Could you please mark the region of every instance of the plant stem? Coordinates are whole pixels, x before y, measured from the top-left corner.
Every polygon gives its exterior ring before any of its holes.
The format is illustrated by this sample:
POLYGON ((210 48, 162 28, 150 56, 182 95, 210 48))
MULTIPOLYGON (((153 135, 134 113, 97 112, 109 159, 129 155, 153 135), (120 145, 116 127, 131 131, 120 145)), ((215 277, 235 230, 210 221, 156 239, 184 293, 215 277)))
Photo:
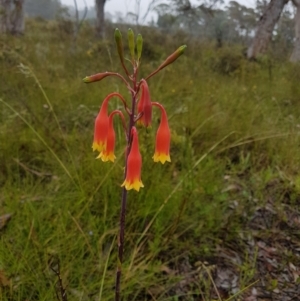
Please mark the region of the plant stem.
MULTIPOLYGON (((124 242, 125 232, 125 221, 126 209, 127 195, 127 191, 124 186, 122 192, 122 199, 120 217, 120 226, 118 244, 118 261, 116 277, 115 290, 115 301, 120 301, 120 289, 121 271, 123 259, 124 242)), ((126 162, 127 160, 127 153, 126 155, 126 162)))
MULTIPOLYGON (((123 258, 124 245, 125 229, 126 206, 127 200, 127 191, 125 187, 123 187, 122 192, 121 204, 119 232, 118 245, 118 260, 116 276, 115 289, 115 301, 120 301, 120 291, 121 277, 123 258)), ((127 167, 127 162, 130 151, 132 139, 132 128, 135 123, 135 115, 136 95, 137 89, 136 80, 137 70, 135 70, 133 77, 133 89, 131 90, 132 100, 131 113, 129 116, 129 122, 127 138, 128 138, 127 144, 127 148, 125 158, 125 163, 124 180, 126 179, 127 167)))

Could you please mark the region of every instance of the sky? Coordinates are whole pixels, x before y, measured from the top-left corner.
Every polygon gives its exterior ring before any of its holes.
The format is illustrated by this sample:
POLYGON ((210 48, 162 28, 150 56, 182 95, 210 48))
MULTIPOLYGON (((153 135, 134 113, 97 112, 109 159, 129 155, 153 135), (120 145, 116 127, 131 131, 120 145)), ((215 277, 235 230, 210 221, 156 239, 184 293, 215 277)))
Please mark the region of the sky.
MULTIPOLYGON (((114 16, 118 13, 120 13, 124 16, 126 16, 128 12, 135 12, 136 4, 136 0, 107 0, 106 4, 105 5, 105 12, 108 12, 114 16)), ((140 0, 141 2, 140 12, 140 16, 142 16, 146 13, 148 6, 151 1, 152 0, 140 0)), ((255 2, 255 0, 236 0, 237 2, 247 6, 254 6, 255 2)), ((61 3, 67 5, 74 6, 74 0, 61 0, 61 3)), ((79 8, 83 8, 84 6, 84 0, 77 0, 77 4, 79 8)), ((95 0, 85 0, 87 4, 89 7, 93 7, 95 0)), ((190 2, 195 4, 200 1, 192 0, 190 2)), ((152 16, 149 13, 148 21, 150 21, 152 16)), ((230 1, 229 0, 225 1, 225 3, 230 1)), ((163 2, 165 1, 160 1, 163 2)))

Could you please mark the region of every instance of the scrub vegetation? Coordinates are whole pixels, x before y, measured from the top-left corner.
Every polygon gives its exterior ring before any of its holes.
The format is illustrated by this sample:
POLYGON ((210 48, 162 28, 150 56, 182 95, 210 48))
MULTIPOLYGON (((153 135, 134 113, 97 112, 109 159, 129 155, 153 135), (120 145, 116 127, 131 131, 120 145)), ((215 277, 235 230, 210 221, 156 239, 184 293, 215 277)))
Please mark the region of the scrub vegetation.
MULTIPOLYGON (((207 300, 263 300, 271 297, 275 300, 287 300, 299 296, 300 240, 300 219, 299 210, 300 188, 299 164, 300 124, 300 68, 271 53, 261 57, 255 62, 247 61, 239 45, 223 45, 221 49, 208 42, 202 43, 181 32, 166 35, 152 28, 141 27, 134 30, 143 34, 144 44, 140 77, 144 77, 161 64, 166 57, 181 45, 189 45, 184 56, 148 81, 152 100, 163 104, 168 114, 171 131, 171 162, 164 165, 153 163, 155 133, 160 121, 160 112, 153 111, 152 129, 139 128, 140 150, 143 158, 142 179, 144 186, 139 192, 129 191, 127 208, 125 246, 122 273, 122 300, 207 300)), ((27 20, 25 36, 20 37, 0 36, 0 66, 1 74, 0 99, 0 300, 56 300, 61 288, 65 289, 69 300, 113 300, 117 257, 117 240, 125 141, 121 122, 115 122, 116 139, 116 161, 104 163, 96 159, 92 149, 94 122, 103 99, 111 92, 118 92, 130 100, 130 94, 117 78, 109 77, 91 85, 84 84, 82 80, 85 76, 105 71, 120 71, 118 57, 113 38, 114 27, 107 26, 107 40, 99 41, 94 37, 93 28, 85 22, 76 41, 67 29, 67 24, 51 21, 27 20)), ((111 100, 111 107, 116 108, 122 105, 116 100, 111 100)), ((117 26, 125 33, 128 27, 117 26)))

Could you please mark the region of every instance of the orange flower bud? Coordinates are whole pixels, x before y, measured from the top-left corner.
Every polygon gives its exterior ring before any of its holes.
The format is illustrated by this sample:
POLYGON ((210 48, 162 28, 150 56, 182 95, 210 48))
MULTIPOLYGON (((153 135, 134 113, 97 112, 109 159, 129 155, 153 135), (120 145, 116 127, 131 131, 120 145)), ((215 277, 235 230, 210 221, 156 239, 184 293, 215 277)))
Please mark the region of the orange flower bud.
POLYGON ((98 81, 100 81, 104 78, 112 74, 108 72, 103 72, 105 73, 99 73, 94 75, 88 76, 86 76, 83 80, 84 83, 90 83, 98 81))
POLYGON ((186 45, 182 45, 161 64, 158 68, 146 77, 146 80, 158 73, 161 70, 167 66, 172 63, 183 54, 187 46, 186 45))
POLYGON ((113 125, 113 117, 116 111, 113 111, 109 116, 108 123, 108 127, 106 143, 106 148, 102 150, 98 157, 96 159, 101 158, 102 161, 105 162, 109 161, 114 162, 115 158, 116 158, 114 153, 115 143, 115 133, 113 125))
POLYGON ((144 186, 141 180, 141 176, 142 158, 139 149, 139 145, 138 140, 137 131, 135 127, 133 127, 132 130, 132 142, 130 152, 127 159, 127 163, 126 176, 124 181, 122 185, 120 186, 125 186, 126 190, 130 190, 133 189, 137 191, 142 187, 144 187, 144 186))
POLYGON ((181 46, 165 60, 165 61, 156 69, 161 70, 167 66, 172 63, 178 58, 182 55, 187 47, 186 45, 183 45, 181 46))
POLYGON ((149 89, 147 82, 143 79, 141 81, 141 96, 138 105, 138 114, 142 113, 142 117, 138 120, 138 124, 141 124, 147 127, 151 126, 152 118, 152 106, 149 89))

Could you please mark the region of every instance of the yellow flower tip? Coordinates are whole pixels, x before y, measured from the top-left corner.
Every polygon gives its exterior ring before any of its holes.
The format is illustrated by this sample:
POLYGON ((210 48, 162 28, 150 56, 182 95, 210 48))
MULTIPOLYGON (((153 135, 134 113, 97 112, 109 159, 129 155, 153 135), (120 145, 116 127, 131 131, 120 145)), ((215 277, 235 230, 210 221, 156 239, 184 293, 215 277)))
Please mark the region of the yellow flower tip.
POLYGON ((125 189, 128 190, 135 189, 133 190, 139 191, 140 189, 140 188, 144 187, 144 186, 141 180, 137 179, 136 178, 133 182, 126 180, 125 180, 121 186, 122 187, 126 186, 125 187, 125 189))
POLYGON ((113 154, 111 154, 108 156, 108 160, 112 162, 114 162, 116 158, 117 157, 113 154))
POLYGON ((177 51, 182 54, 183 54, 185 50, 187 47, 187 45, 183 45, 179 47, 177 51))
POLYGON ((143 123, 141 119, 140 119, 138 120, 137 120, 136 124, 141 127, 143 126, 143 123))
POLYGON ((98 143, 94 142, 92 145, 92 150, 95 151, 102 152, 106 147, 105 143, 98 143))
POLYGON ((143 127, 147 129, 151 129, 150 130, 152 129, 152 125, 144 125, 146 124, 142 121, 139 121, 138 119, 137 124, 138 127, 143 127))
POLYGON ((92 82, 91 78, 89 76, 85 76, 87 77, 83 78, 83 82, 85 83, 89 83, 92 82))
POLYGON ((167 160, 167 162, 171 162, 170 155, 166 154, 161 154, 155 153, 153 157, 154 162, 161 162, 163 165, 167 160))
POLYGON ((105 162, 109 161, 114 162, 114 161, 116 158, 114 154, 112 153, 107 154, 102 152, 98 155, 99 156, 95 158, 97 159, 101 159, 104 163, 105 162))

